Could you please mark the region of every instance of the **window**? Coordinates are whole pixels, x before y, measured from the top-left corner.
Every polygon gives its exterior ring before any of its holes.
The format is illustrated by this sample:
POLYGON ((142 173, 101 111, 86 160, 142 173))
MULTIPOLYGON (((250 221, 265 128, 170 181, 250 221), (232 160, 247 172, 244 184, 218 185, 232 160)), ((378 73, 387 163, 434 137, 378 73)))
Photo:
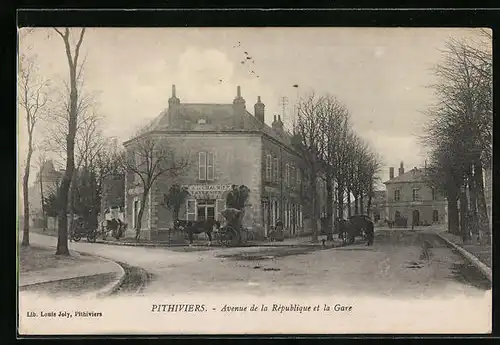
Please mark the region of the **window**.
POLYGON ((279 174, 278 159, 277 157, 274 158, 273 171, 273 180, 274 182, 278 182, 279 178, 279 174))
POLYGON ((436 192, 435 188, 431 188, 432 198, 432 200, 436 200, 437 198, 436 192))
POLYGON ((417 201, 419 198, 418 189, 414 188, 412 192, 412 199, 413 201, 417 201))
POLYGON ((289 163, 286 163, 285 174, 285 182, 287 186, 290 185, 290 167, 289 163))
POLYGON ((439 214, 437 210, 433 210, 433 214, 432 219, 433 217, 433 222, 438 222, 439 220, 439 214))
POLYGON ((212 181, 214 180, 215 164, 214 159, 215 161, 215 157, 214 153, 206 152, 199 152, 199 180, 204 181, 212 181))
POLYGON ((400 199, 400 190, 395 190, 394 193, 394 201, 399 201, 400 199))
POLYGON ((272 181, 272 157, 269 153, 266 157, 266 181, 272 181))
POLYGON ((296 174, 295 171, 295 167, 292 165, 290 168, 290 184, 293 186, 295 186, 295 178, 296 174))
POLYGON ((296 173, 296 179, 297 185, 299 185, 300 187, 301 181, 301 173, 300 169, 297 169, 296 171, 297 175, 296 173))
POLYGON ((192 199, 193 200, 187 200, 186 211, 186 220, 196 220, 196 200, 192 199))

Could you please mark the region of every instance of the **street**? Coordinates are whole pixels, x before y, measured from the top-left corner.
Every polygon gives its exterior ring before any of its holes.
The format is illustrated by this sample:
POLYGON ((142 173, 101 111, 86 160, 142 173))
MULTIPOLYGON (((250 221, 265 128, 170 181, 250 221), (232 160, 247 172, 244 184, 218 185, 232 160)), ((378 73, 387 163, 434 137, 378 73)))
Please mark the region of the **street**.
MULTIPOLYGON (((70 249, 100 256, 146 270, 150 276, 148 284, 141 293, 145 295, 158 293, 179 294, 219 293, 225 291, 265 296, 287 293, 308 296, 335 294, 370 297, 413 298, 453 297, 457 295, 482 296, 490 286, 489 282, 459 255, 433 234, 422 231, 398 230, 378 230, 376 234, 374 245, 368 248, 362 241, 346 247, 326 249, 284 246, 277 247, 213 248, 204 247, 182 248, 149 248, 120 246, 81 242, 69 244, 70 249)), ((31 240, 33 244, 55 246, 57 238, 32 233, 31 240)))

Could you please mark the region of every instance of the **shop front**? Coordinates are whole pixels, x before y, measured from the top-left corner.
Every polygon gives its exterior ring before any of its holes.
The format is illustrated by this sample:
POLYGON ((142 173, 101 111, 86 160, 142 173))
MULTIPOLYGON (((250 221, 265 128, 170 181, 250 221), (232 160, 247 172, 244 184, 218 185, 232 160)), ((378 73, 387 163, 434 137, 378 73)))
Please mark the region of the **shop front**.
POLYGON ((216 184, 212 185, 200 184, 192 184, 182 186, 187 188, 189 195, 186 201, 186 220, 201 221, 211 219, 222 221, 224 217, 219 213, 226 207, 226 198, 227 194, 231 189, 231 184, 216 184))

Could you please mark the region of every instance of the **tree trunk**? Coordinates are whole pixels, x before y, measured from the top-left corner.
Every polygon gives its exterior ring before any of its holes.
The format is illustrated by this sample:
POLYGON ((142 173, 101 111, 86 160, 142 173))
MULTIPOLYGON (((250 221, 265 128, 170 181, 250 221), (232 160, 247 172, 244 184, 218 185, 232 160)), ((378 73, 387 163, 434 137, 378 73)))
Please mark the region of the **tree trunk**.
POLYGON ((149 191, 146 187, 144 190, 141 200, 141 204, 139 212, 137 218, 136 226, 135 230, 136 234, 135 236, 135 240, 138 241, 140 237, 140 233, 142 226, 142 219, 144 212, 144 211, 146 204, 147 198, 149 191))
POLYGON ((367 215, 370 216, 371 214, 371 209, 373 193, 373 188, 374 187, 370 186, 368 194, 367 212, 367 215))
POLYGON ((78 96, 76 80, 76 66, 70 66, 70 78, 71 82, 70 101, 70 107, 69 122, 67 140, 67 150, 66 169, 61 183, 59 196, 61 209, 59 213, 58 236, 56 255, 69 255, 68 242, 68 201, 72 201, 69 197, 72 179, 74 174, 75 165, 74 158, 74 149, 77 126, 78 106, 78 96))
POLYGON ((359 200, 358 195, 357 193, 354 193, 354 214, 357 215, 359 214, 359 209, 358 204, 359 200))
POLYGON ((338 218, 343 219, 344 217, 344 206, 343 202, 344 198, 344 189, 342 185, 340 184, 338 185, 337 198, 337 210, 338 218))
POLYGON ((45 206, 43 188, 43 165, 42 168, 40 170, 40 187, 41 205, 42 214, 43 224, 43 229, 44 233, 46 231, 47 223, 47 218, 45 212, 45 206))
POLYGON ((85 31, 84 27, 80 34, 80 39, 76 45, 74 59, 71 50, 71 43, 69 31, 67 27, 64 34, 55 29, 61 37, 65 45, 65 49, 69 70, 69 80, 70 88, 69 103, 68 133, 66 139, 66 168, 63 176, 58 195, 61 209, 59 213, 58 230, 58 237, 56 255, 69 255, 68 242, 68 221, 67 217, 68 205, 68 198, 69 190, 75 167, 74 154, 78 115, 78 87, 77 83, 78 55, 85 31))
POLYGON ((24 216, 23 233, 22 246, 29 246, 29 222, 30 218, 29 195, 29 182, 30 168, 32 152, 32 143, 31 134, 29 134, 28 147, 28 152, 24 174, 23 179, 23 188, 24 216))
POLYGON ((361 193, 360 196, 359 200, 360 204, 360 213, 361 215, 365 214, 364 204, 364 200, 363 193, 361 193))
POLYGON ((327 220, 326 224, 327 228, 327 240, 333 240, 333 227, 332 220, 334 212, 333 197, 333 179, 330 177, 328 177, 326 183, 327 196, 326 201, 327 206, 326 210, 327 214, 327 220))
POLYGON ((311 174, 310 186, 311 192, 311 224, 312 238, 312 242, 314 243, 318 242, 317 223, 318 218, 317 195, 317 173, 313 167, 311 174))
POLYGON ((448 193, 447 204, 448 202, 448 231, 453 234, 459 234, 459 215, 457 199, 457 194, 454 192, 450 193, 448 193))
POLYGON ((477 189, 474 178, 473 173, 474 168, 472 164, 470 168, 470 173, 468 177, 468 184, 469 198, 468 203, 470 211, 471 218, 469 220, 470 222, 469 227, 475 239, 478 235, 479 229, 477 209, 477 189))
POLYGON ((460 230, 462 238, 463 243, 468 243, 470 238, 469 234, 468 219, 468 202, 466 192, 466 186, 463 186, 460 191, 460 230))
POLYGON ((490 244, 491 240, 490 233, 490 229, 489 218, 485 196, 484 192, 483 173, 482 165, 479 163, 474 166, 474 174, 475 182, 477 193, 478 215, 479 223, 479 231, 481 231, 481 237, 486 236, 486 243, 490 244))

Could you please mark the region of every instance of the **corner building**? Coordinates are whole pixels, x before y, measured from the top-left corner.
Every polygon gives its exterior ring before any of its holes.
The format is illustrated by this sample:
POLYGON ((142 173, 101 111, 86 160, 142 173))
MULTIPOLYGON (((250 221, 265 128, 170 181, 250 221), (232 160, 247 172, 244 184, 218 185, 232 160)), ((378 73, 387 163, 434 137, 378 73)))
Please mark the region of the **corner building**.
MULTIPOLYGON (((189 220, 203 220, 209 218, 224 220, 220 213, 225 207, 225 198, 232 185, 246 185, 251 191, 244 217, 244 225, 253 231, 257 238, 265 238, 280 217, 285 225, 286 235, 293 236, 307 232, 303 225, 305 220, 302 182, 305 171, 304 161, 292 146, 291 138, 285 131, 280 116, 275 116, 272 125, 268 126, 264 121, 265 105, 261 102, 260 95, 254 106, 254 115, 248 112, 239 85, 232 104, 213 104, 181 103, 176 94, 175 86, 172 86, 172 95, 169 101, 169 106, 152 122, 143 136, 149 136, 158 140, 166 140, 179 154, 189 158, 190 165, 182 175, 174 179, 167 176, 160 176, 153 186, 148 196, 142 221, 142 237, 154 240, 161 240, 168 236, 168 230, 173 225, 172 212, 164 206, 164 198, 172 184, 177 183, 188 188, 190 195, 180 211, 179 218, 189 220)), ((139 177, 127 171, 125 185, 125 211, 130 232, 134 231, 140 206, 142 188, 139 177)), ((133 154, 133 143, 135 138, 123 143, 129 154, 133 154)))

